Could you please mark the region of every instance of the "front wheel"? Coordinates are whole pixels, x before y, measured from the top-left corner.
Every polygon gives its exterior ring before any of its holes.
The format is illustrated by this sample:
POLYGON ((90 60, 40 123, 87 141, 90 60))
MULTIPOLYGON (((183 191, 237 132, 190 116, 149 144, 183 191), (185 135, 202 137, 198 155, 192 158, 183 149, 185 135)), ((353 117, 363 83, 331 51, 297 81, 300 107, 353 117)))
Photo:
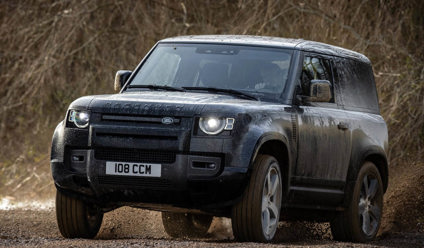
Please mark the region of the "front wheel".
POLYGON ((205 237, 210 226, 212 222, 213 216, 207 215, 196 214, 184 213, 162 212, 162 222, 165 230, 167 234, 174 238, 200 238, 205 237))
POLYGON ((77 198, 72 197, 65 195, 57 190, 56 197, 56 214, 58 226, 61 233, 63 237, 68 238, 94 238, 97 234, 100 228, 102 221, 103 217, 103 213, 95 206, 91 204, 85 202, 77 198))
POLYGON ((252 174, 248 186, 244 193, 240 202, 233 206, 232 215, 232 223, 233 233, 236 239, 240 241, 259 242, 269 242, 273 240, 279 223, 281 203, 282 199, 282 180, 280 168, 278 161, 273 157, 269 155, 258 155, 255 161, 252 174))
POLYGON ((338 214, 331 222, 331 229, 334 239, 341 241, 364 242, 372 240, 376 236, 380 226, 383 208, 383 186, 380 174, 376 166, 371 162, 365 162, 358 174, 357 180, 353 192, 351 202, 348 209, 338 214))

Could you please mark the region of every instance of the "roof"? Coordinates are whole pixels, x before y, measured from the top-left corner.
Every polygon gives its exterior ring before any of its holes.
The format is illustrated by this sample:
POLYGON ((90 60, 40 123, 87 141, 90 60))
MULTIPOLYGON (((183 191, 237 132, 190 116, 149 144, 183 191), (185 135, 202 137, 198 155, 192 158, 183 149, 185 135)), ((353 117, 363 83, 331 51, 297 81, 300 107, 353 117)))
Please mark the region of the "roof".
POLYGON ((192 36, 180 36, 163 39, 159 42, 168 43, 216 43, 240 45, 242 44, 247 45, 264 46, 296 49, 304 51, 321 53, 336 56, 353 58, 366 63, 370 63, 369 59, 362 54, 350 50, 335 46, 319 42, 311 41, 301 39, 279 38, 281 37, 260 36, 237 35, 196 35, 192 36))

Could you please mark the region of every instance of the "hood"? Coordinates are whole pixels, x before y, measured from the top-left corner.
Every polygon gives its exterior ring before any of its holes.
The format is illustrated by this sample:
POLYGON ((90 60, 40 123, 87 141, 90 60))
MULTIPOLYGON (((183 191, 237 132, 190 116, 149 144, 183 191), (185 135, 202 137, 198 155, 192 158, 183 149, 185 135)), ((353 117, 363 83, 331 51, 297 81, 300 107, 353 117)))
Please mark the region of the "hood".
MULTIPOLYGON (((198 115, 205 112, 217 112, 221 113, 230 112, 242 112, 247 106, 258 105, 262 105, 262 102, 242 99, 229 95, 192 92, 149 91, 142 91, 140 92, 127 92, 119 94, 107 95, 102 95, 92 96, 90 103, 88 105, 88 109, 94 112, 102 113, 119 114, 151 115, 182 116, 191 116, 198 115)), ((84 99, 84 103, 87 104, 87 97, 79 99, 84 99)), ((79 105, 77 100, 71 105, 79 105)))

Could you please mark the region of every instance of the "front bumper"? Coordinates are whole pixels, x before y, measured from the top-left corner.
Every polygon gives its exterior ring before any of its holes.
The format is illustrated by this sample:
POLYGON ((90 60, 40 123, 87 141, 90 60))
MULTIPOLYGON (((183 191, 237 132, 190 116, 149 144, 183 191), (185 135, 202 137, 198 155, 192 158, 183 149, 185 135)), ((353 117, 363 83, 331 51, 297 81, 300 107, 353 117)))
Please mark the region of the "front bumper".
POLYGON ((64 122, 58 125, 53 136, 51 160, 52 173, 57 188, 65 193, 73 194, 103 206, 133 205, 137 203, 166 204, 184 208, 203 209, 207 206, 218 208, 233 204, 242 194, 247 181, 248 163, 241 162, 240 158, 250 159, 246 156, 240 156, 240 145, 231 134, 213 137, 208 137, 196 135, 193 127, 194 119, 190 117, 175 117, 176 122, 171 125, 166 125, 160 122, 161 118, 120 115, 103 114, 91 112, 89 128, 81 129, 73 128, 64 122), (161 177, 118 176, 106 175, 106 161, 112 162, 145 163, 161 164, 161 177))
POLYGON ((124 155, 132 151, 133 157, 125 159, 135 162, 143 156, 142 151, 116 148, 117 149, 67 149, 65 162, 52 160, 51 164, 53 177, 59 190, 78 195, 103 206, 131 205, 137 203, 166 204, 177 207, 201 209, 210 208, 222 208, 230 205, 241 196, 247 181, 247 169, 238 167, 224 167, 224 156, 213 156, 195 153, 189 154, 179 153, 171 154, 164 152, 158 152, 150 151, 149 156, 160 155, 154 163, 160 163, 162 168, 161 177, 147 177, 106 175, 106 161, 120 161, 119 154, 124 155), (214 168, 211 168, 210 164, 215 164, 214 168))

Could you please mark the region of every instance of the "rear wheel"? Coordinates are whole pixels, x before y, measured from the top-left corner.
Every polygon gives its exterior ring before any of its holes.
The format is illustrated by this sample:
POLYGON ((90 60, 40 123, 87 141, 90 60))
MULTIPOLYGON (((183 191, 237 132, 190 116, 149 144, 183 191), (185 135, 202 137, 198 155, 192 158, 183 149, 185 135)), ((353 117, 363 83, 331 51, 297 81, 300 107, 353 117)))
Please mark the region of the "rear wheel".
POLYGON ((343 241, 364 242, 372 240, 376 235, 380 227, 383 208, 383 186, 380 174, 376 166, 370 162, 366 162, 359 171, 357 180, 354 189, 350 206, 347 210, 338 214, 331 222, 331 231, 335 240, 343 241))
POLYGON ((263 242, 269 242, 273 240, 277 229, 279 220, 282 196, 282 181, 280 167, 276 159, 269 155, 258 155, 254 165, 253 171, 250 180, 249 184, 242 197, 242 200, 233 206, 232 215, 232 221, 233 233, 236 239, 240 241, 263 242))
POLYGON ((205 237, 210 226, 213 218, 213 216, 196 214, 182 213, 162 212, 162 220, 164 228, 167 234, 174 238, 198 238, 205 237))
POLYGON ((92 238, 96 236, 100 228, 103 218, 103 214, 100 209, 91 204, 85 202, 79 199, 65 195, 57 190, 56 199, 56 214, 58 226, 61 233, 63 237, 68 238, 92 238))

